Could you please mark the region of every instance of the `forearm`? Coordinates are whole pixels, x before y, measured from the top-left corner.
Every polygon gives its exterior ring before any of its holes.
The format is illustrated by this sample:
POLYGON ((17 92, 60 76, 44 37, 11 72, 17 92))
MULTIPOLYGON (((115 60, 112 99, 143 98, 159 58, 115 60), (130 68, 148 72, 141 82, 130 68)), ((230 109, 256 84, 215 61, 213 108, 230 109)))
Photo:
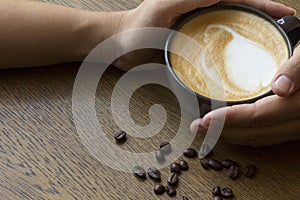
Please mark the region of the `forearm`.
POLYGON ((122 13, 120 12, 93 12, 44 3, 21 0, 0 0, 0 68, 36 66, 53 64, 65 62, 80 61, 97 45, 102 41, 117 32, 122 13))

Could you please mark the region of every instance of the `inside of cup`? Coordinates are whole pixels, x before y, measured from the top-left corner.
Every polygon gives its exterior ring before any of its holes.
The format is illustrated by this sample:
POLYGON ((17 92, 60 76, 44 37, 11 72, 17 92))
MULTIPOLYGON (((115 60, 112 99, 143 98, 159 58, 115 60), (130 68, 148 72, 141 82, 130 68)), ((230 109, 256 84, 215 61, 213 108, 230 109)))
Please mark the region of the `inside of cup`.
POLYGON ((229 102, 242 102, 253 101, 264 96, 271 94, 270 89, 271 80, 279 68, 291 55, 291 50, 289 42, 283 31, 272 18, 261 12, 249 7, 238 5, 218 5, 209 8, 195 11, 186 16, 175 28, 180 34, 176 32, 171 34, 168 40, 166 58, 167 63, 173 72, 177 80, 185 87, 195 92, 202 98, 208 100, 212 99, 229 102), (200 44, 200 48, 195 48, 191 42, 181 41, 182 37, 177 36, 183 34, 200 44), (179 56, 172 53, 172 48, 181 48, 183 53, 179 56), (222 96, 222 91, 226 94, 222 96), (206 91, 202 90, 206 87, 206 91))

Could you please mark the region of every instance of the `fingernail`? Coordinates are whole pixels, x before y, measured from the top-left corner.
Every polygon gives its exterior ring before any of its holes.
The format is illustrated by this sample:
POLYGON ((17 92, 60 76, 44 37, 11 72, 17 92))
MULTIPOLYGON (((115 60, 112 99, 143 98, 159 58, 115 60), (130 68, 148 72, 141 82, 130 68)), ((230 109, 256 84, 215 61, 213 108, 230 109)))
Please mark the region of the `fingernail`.
POLYGON ((277 89, 278 89, 282 92, 287 95, 289 95, 292 89, 293 84, 291 80, 286 76, 284 75, 282 75, 278 77, 274 84, 277 89))
POLYGON ((296 16, 297 12, 294 8, 290 8, 292 11, 294 16, 295 14, 296 16))
POLYGON ((202 122, 202 126, 207 129, 208 129, 210 124, 211 118, 211 117, 212 116, 209 115, 205 116, 202 122))
POLYGON ((192 121, 191 128, 191 132, 195 134, 205 134, 207 131, 208 130, 204 128, 202 123, 202 119, 199 119, 195 120, 193 123, 192 121))

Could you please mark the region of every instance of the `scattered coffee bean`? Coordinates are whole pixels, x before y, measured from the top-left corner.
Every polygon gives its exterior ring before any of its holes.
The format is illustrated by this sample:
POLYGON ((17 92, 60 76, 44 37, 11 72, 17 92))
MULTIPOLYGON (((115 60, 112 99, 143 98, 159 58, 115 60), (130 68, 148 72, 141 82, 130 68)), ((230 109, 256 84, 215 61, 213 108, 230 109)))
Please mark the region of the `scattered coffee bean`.
POLYGON ((239 167, 235 165, 233 165, 229 168, 228 173, 228 177, 234 180, 237 178, 238 178, 240 171, 239 167))
POLYGON ((221 162, 224 168, 229 169, 231 166, 236 165, 237 165, 236 162, 233 161, 229 159, 225 159, 227 160, 224 160, 221 162))
POLYGON ((124 143, 125 142, 127 138, 126 133, 125 131, 121 131, 117 133, 116 133, 114 137, 117 142, 120 143, 124 143))
POLYGON ((159 170, 155 168, 151 167, 152 168, 149 168, 147 172, 150 178, 155 180, 160 181, 161 179, 161 174, 159 170))
POLYGON ((224 199, 220 196, 214 196, 214 200, 222 200, 224 199))
POLYGON ((206 160, 204 159, 200 159, 200 163, 202 167, 206 170, 209 170, 210 169, 208 164, 206 160))
POLYGON ((164 154, 168 154, 171 153, 172 150, 171 145, 169 142, 162 142, 160 145, 160 149, 164 154))
POLYGON ((141 167, 140 166, 136 166, 133 168, 133 172, 135 175, 136 176, 143 179, 146 179, 146 174, 145 170, 141 167))
POLYGON ((164 154, 161 150, 157 150, 155 153, 156 158, 159 163, 164 163, 165 162, 165 158, 164 154))
POLYGON ((203 144, 200 148, 200 149, 199 153, 201 157, 211 157, 213 155, 213 151, 212 153, 210 146, 207 144, 203 144))
POLYGON ((256 170, 256 166, 254 165, 249 165, 247 166, 246 167, 246 168, 244 172, 244 175, 249 178, 252 178, 255 174, 256 170))
POLYGON ((180 160, 179 163, 180 169, 183 170, 188 170, 189 168, 188 163, 184 160, 180 160))
POLYGON ((166 188, 166 193, 170 196, 176 196, 176 192, 177 194, 175 187, 168 185, 164 188, 166 188))
POLYGON ((208 160, 208 166, 212 169, 216 171, 221 171, 223 168, 222 164, 217 160, 213 159, 209 159, 211 160, 208 160))
POLYGON ((178 173, 179 174, 181 170, 180 165, 177 163, 172 163, 170 166, 170 172, 178 173))
POLYGON ((165 187, 163 185, 159 184, 155 186, 154 189, 155 194, 160 195, 162 195, 165 191, 165 187))
POLYGON ((233 195, 233 191, 229 188, 223 188, 222 187, 221 192, 222 197, 227 198, 231 198, 233 195))
POLYGON ((220 196, 221 194, 221 189, 218 185, 217 187, 214 187, 212 191, 212 194, 215 196, 220 196))
POLYGON ((188 158, 193 158, 197 157, 197 153, 195 149, 191 148, 187 148, 189 149, 186 149, 183 153, 184 156, 188 158))
POLYGON ((185 196, 183 196, 179 199, 182 200, 187 200, 189 199, 185 196))
POLYGON ((172 186, 176 186, 178 183, 178 174, 176 173, 172 173, 174 172, 170 173, 167 179, 168 184, 172 186))

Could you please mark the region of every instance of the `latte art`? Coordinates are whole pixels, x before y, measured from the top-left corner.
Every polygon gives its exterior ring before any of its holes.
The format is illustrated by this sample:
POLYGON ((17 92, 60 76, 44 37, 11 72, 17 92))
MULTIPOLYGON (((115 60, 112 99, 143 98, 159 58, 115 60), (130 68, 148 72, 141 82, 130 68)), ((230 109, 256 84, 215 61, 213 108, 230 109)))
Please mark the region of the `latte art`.
POLYGON ((258 91, 262 88, 267 87, 272 79, 276 73, 278 67, 275 62, 271 54, 258 44, 255 43, 239 35, 229 28, 226 30, 229 31, 234 35, 234 39, 228 44, 225 50, 225 61, 226 59, 225 68, 226 74, 233 84, 237 87, 243 91, 258 91))
POLYGON ((289 57, 288 48, 285 40, 276 27, 269 22, 253 14, 247 12, 235 10, 221 10, 214 11, 197 16, 184 25, 179 31, 189 36, 199 43, 202 48, 195 49, 192 45, 182 43, 174 37, 171 48, 175 48, 182 47, 183 55, 186 55, 192 63, 188 62, 180 56, 170 53, 170 62, 176 74, 183 83, 194 91, 206 97, 220 100, 233 101, 239 101, 253 98, 263 94, 269 90, 272 79, 279 68, 289 57))

